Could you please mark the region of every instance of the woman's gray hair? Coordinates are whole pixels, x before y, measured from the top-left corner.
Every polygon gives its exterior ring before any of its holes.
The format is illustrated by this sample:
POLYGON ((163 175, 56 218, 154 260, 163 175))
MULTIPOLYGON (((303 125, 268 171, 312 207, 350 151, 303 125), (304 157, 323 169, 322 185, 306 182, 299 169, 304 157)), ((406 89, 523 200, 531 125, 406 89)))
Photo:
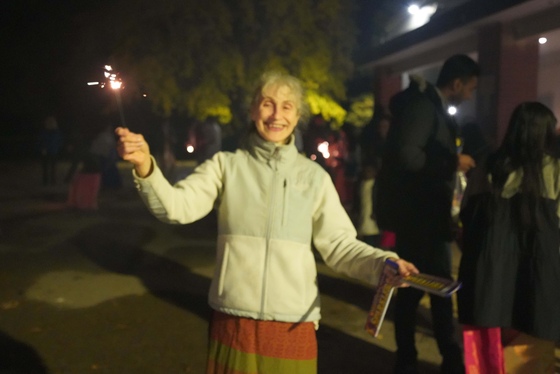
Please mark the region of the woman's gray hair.
POLYGON ((268 88, 272 86, 285 86, 289 88, 291 92, 295 97, 295 102, 298 113, 300 117, 300 123, 307 123, 309 116, 309 108, 305 99, 305 90, 300 80, 292 75, 278 71, 267 71, 262 75, 258 81, 251 100, 250 107, 251 111, 255 110, 259 105, 263 96, 263 92, 268 88))

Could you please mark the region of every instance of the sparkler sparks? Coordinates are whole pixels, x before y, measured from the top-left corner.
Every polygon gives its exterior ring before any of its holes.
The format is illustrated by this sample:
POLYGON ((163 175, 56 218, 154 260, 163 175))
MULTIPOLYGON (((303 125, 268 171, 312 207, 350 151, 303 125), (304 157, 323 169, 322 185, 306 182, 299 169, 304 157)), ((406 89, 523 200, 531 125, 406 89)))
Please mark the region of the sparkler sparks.
POLYGON ((116 99, 121 121, 121 126, 126 127, 125 119, 124 118, 124 114, 121 97, 121 91, 124 87, 123 82, 118 73, 114 71, 111 65, 104 65, 104 73, 105 81, 101 82, 88 82, 88 86, 97 85, 104 89, 107 84, 113 91, 116 99))

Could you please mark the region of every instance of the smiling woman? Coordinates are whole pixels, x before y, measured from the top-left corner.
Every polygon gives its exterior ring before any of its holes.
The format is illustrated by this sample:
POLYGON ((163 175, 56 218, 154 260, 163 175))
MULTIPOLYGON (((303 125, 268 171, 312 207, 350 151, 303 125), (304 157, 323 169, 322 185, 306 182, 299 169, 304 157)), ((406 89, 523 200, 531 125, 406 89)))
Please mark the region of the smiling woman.
POLYGON ((277 144, 286 144, 302 116, 307 118, 307 110, 303 100, 303 89, 299 81, 291 76, 275 72, 262 75, 261 82, 255 93, 251 113, 251 118, 259 135, 265 140, 277 144))
MULTIPOLYGON (((329 174, 320 165, 298 153, 293 132, 299 121, 307 115, 301 83, 295 77, 281 73, 269 73, 262 76, 254 93, 250 113, 251 123, 245 145, 235 152, 219 152, 198 166, 193 173, 173 186, 164 178, 142 136, 124 128, 117 129, 120 156, 134 164, 134 178, 143 201, 154 215, 164 222, 187 224, 201 219, 213 209, 218 210, 217 270, 212 280, 208 299, 213 312, 210 329, 207 374, 246 373, 289 373, 313 374, 317 372, 317 341, 315 332, 320 316, 320 302, 317 284, 317 270, 311 242, 328 265, 337 271, 373 284, 378 282, 386 259, 397 256, 366 244, 356 239, 356 231, 342 204, 329 174)), ((400 275, 405 276, 417 271, 412 264, 398 258, 400 275)), ((396 275, 393 279, 395 285, 402 284, 396 275)))
POLYGON ((284 86, 275 86, 267 89, 263 94, 264 96, 259 107, 252 113, 252 119, 255 123, 257 131, 262 138, 276 144, 285 144, 295 128, 299 119, 298 109, 296 107, 293 95, 288 87, 284 86))

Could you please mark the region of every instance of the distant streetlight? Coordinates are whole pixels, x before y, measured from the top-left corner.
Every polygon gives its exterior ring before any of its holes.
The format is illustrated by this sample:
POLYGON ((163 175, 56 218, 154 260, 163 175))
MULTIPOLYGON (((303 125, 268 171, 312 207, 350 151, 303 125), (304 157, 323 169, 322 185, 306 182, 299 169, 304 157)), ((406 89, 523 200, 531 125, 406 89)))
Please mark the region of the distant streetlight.
POLYGON ((544 44, 548 42, 546 41, 548 41, 546 37, 540 37, 538 40, 538 41, 540 44, 544 44))
POLYGON ((452 116, 454 116, 457 112, 457 108, 454 106, 449 106, 448 109, 448 113, 452 116))
POLYGON ((420 9, 420 7, 416 4, 411 4, 410 6, 409 4, 408 10, 409 14, 414 15, 419 13, 420 9))
POLYGON ((411 4, 408 8, 408 12, 411 16, 409 23, 409 29, 411 30, 420 27, 429 22, 431 16, 436 12, 437 8, 437 3, 434 3, 426 5, 420 6, 417 4, 411 4))

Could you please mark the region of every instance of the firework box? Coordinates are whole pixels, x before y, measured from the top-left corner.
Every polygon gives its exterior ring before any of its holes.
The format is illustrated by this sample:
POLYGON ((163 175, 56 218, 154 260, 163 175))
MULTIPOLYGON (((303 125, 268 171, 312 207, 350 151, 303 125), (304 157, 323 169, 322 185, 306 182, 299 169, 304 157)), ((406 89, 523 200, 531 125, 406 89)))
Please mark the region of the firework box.
POLYGON ((444 297, 448 297, 459 290, 461 287, 461 283, 457 281, 452 280, 421 273, 417 274, 414 274, 407 277, 403 278, 403 281, 408 284, 412 287, 430 293, 440 296, 444 297))
MULTIPOLYGON (((392 272, 397 275, 398 269, 398 265, 394 262, 390 260, 385 260, 385 268, 380 278, 366 321, 365 330, 374 337, 378 337, 379 332, 395 288, 387 282, 387 272, 392 272)), ((421 273, 408 276, 402 279, 405 283, 414 288, 443 297, 448 297, 460 289, 462 283, 452 280, 421 273)))
POLYGON ((366 322, 365 329, 368 333, 377 338, 388 307, 394 290, 394 287, 387 282, 387 270, 396 274, 398 270, 397 264, 392 261, 388 260, 385 263, 385 268, 380 277, 372 303, 370 310, 369 310, 366 322))

